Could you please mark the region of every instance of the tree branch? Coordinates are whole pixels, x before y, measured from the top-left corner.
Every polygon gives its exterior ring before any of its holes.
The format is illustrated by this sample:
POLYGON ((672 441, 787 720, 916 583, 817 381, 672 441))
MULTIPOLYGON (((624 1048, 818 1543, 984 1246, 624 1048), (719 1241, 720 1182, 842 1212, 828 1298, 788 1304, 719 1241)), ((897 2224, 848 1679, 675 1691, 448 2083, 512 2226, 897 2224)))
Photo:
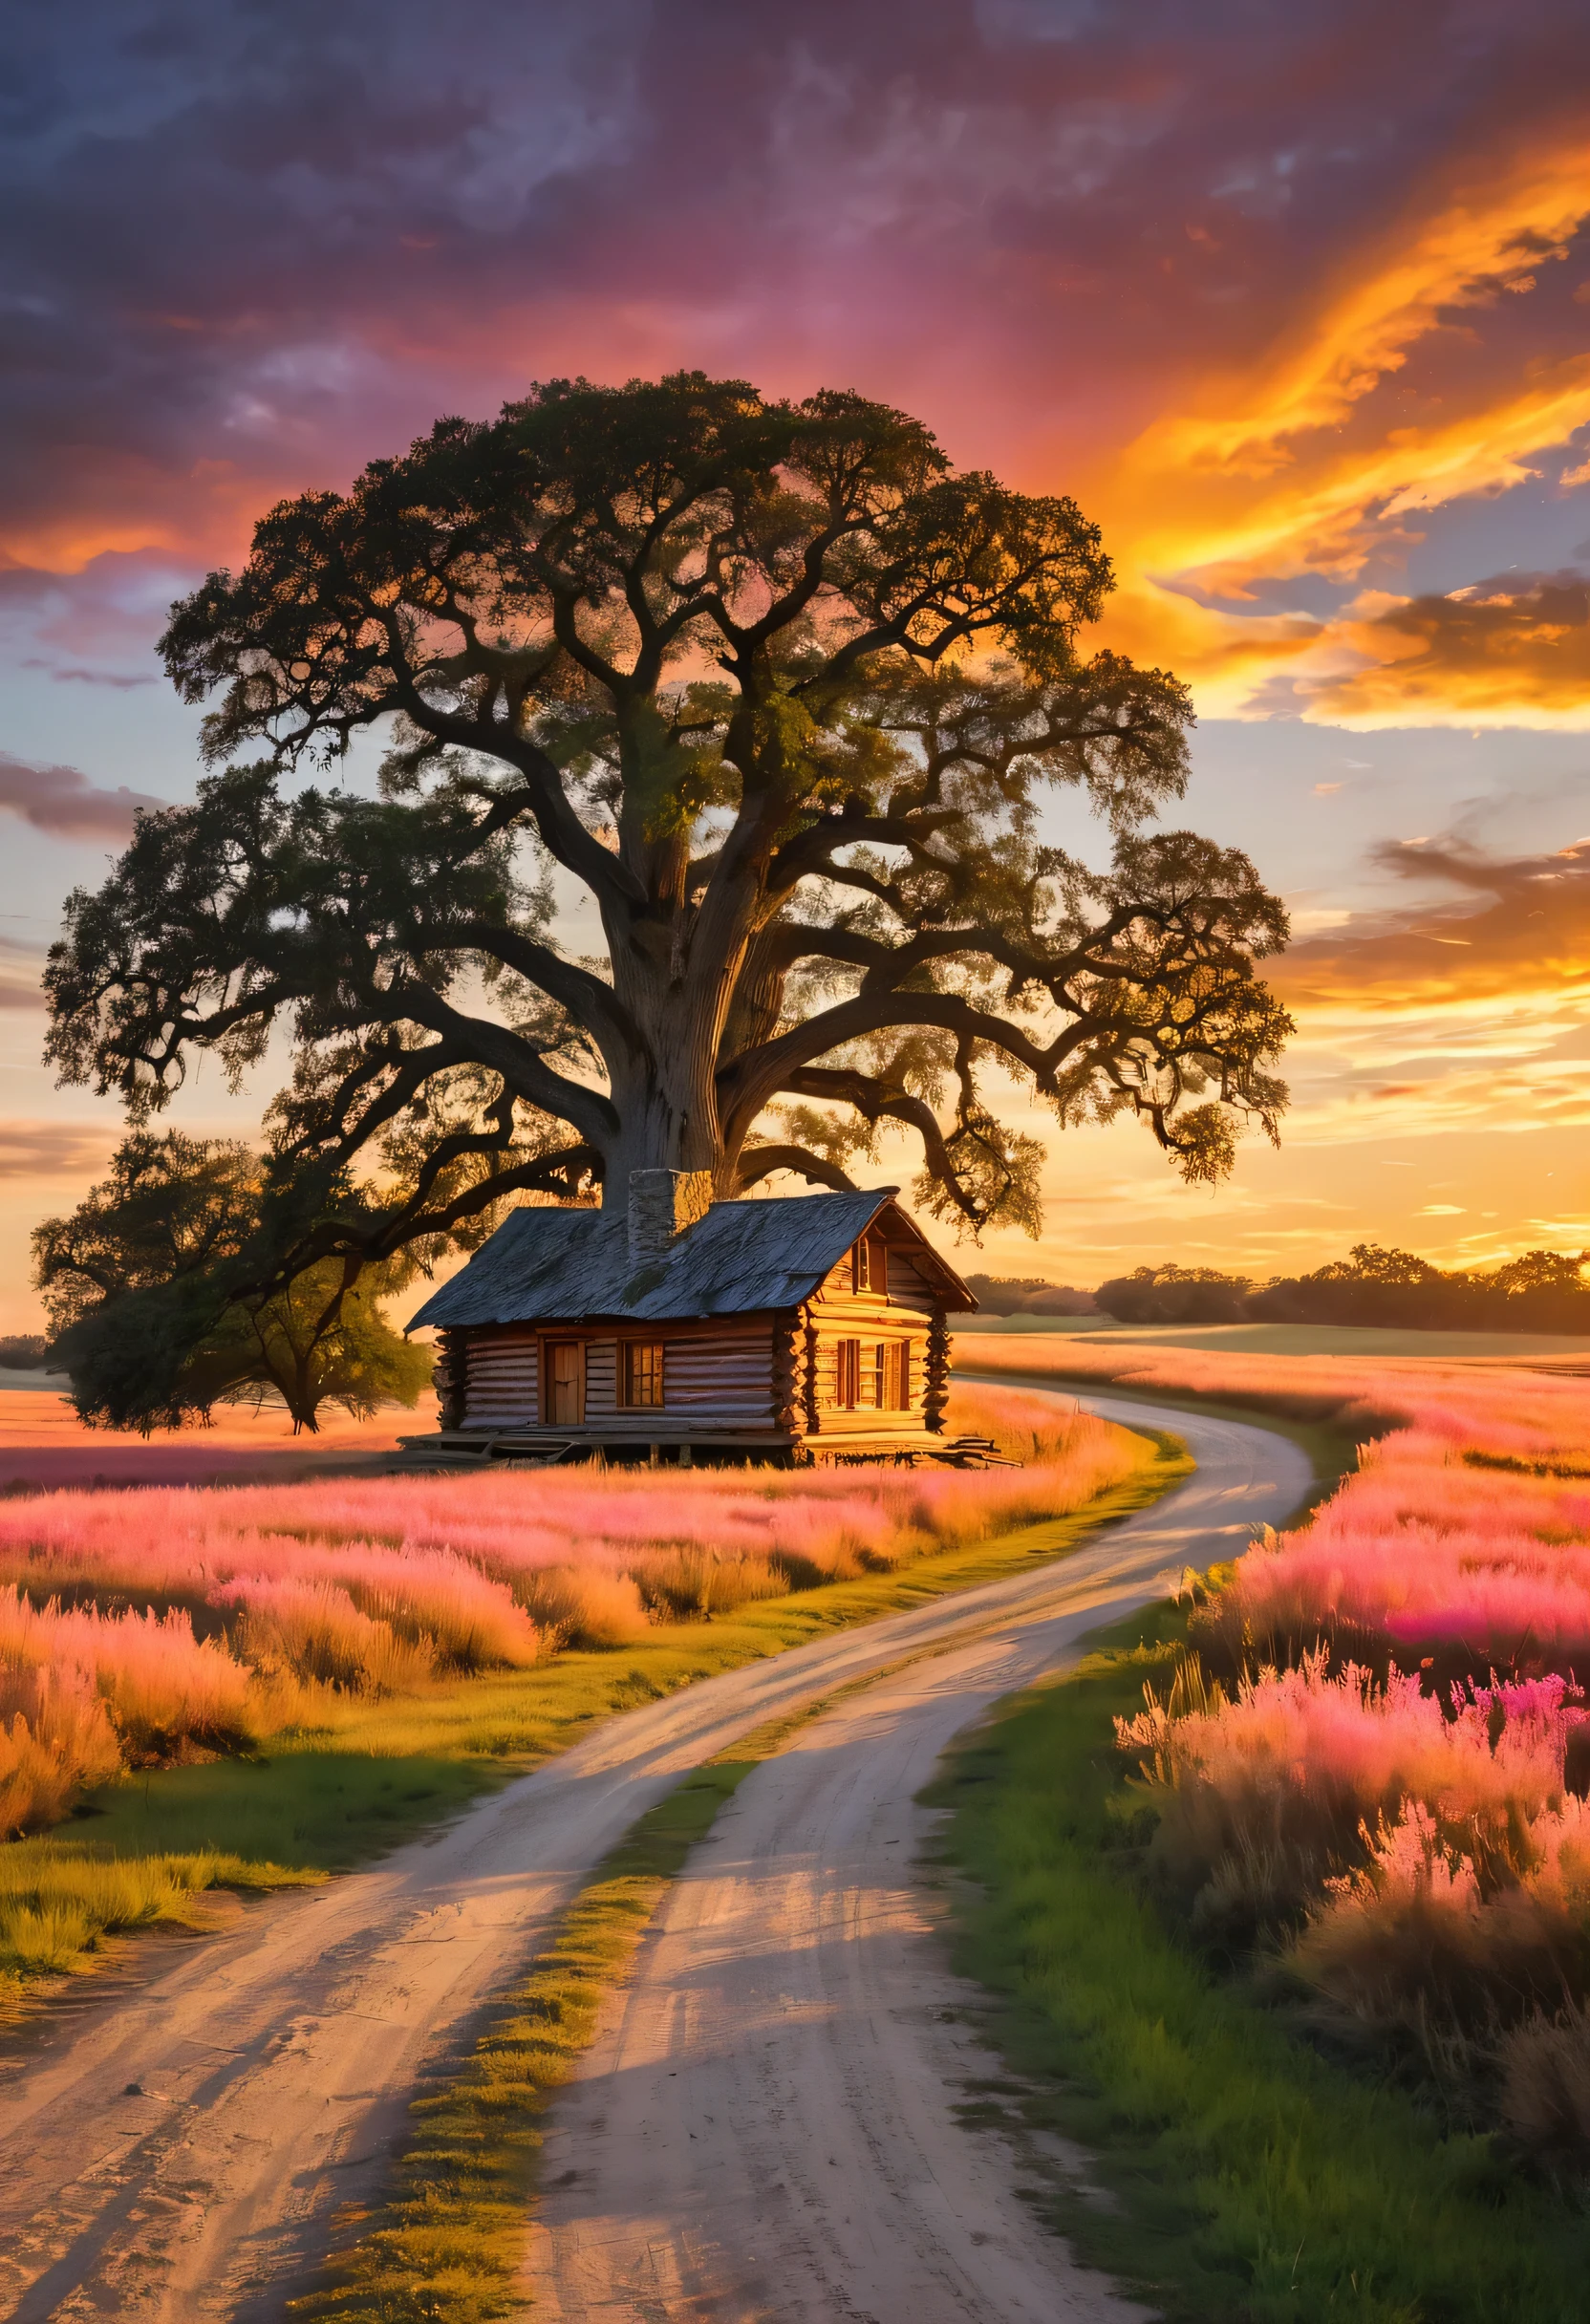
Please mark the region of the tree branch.
POLYGON ((811 1183, 838 1192, 856 1192, 854 1181, 836 1164, 794 1144, 770 1144, 746 1150, 740 1158, 738 1184, 741 1192, 782 1170, 797 1173, 811 1183))

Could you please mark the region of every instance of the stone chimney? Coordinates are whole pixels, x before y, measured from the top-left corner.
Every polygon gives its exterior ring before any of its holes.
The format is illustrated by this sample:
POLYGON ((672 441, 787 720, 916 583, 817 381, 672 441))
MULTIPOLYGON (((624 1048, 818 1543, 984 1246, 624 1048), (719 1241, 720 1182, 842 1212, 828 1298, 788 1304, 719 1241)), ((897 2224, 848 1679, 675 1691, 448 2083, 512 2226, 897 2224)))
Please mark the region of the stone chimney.
POLYGON ((629 1184, 628 1234, 631 1261, 636 1266, 657 1262, 665 1257, 678 1236, 705 1214, 713 1199, 712 1173, 654 1169, 632 1172, 629 1184))

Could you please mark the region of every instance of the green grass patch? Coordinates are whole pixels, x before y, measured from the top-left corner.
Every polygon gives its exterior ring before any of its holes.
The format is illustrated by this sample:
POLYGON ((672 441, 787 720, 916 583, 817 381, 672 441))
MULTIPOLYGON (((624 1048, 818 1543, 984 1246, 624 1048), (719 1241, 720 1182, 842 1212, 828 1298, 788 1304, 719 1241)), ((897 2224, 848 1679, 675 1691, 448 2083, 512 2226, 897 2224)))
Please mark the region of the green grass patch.
POLYGON ((216 1888, 266 1889, 314 1883, 321 1874, 212 1850, 144 1855, 129 1860, 94 1855, 70 1842, 52 1838, 12 1842, 0 1851, 0 2006, 18 2004, 40 1976, 78 1973, 93 1963, 95 1949, 106 1934, 164 1926, 203 1929, 213 1925, 213 1915, 201 1901, 204 1891, 216 1888))
POLYGON ((206 1886, 262 1888, 353 1868, 436 1824, 486 1792, 567 1749, 602 1719, 789 1647, 1061 1559, 1102 1524, 1145 1507, 1192 1468, 1176 1441, 1145 1435, 1141 1469, 1073 1515, 924 1558, 899 1569, 750 1605, 731 1616, 658 1627, 640 1643, 606 1652, 567 1652, 524 1671, 489 1673, 385 1702, 340 1702, 328 1725, 273 1735, 262 1754, 137 1775, 99 1789, 54 1836, 0 1847, 0 2012, 41 1977, 93 1968, 107 1937, 163 1920, 196 1922, 195 1896, 206 1886), (54 1918, 53 1942, 21 1922, 21 1948, 7 1952, 7 1868, 28 1892, 21 1911, 54 1918), (148 1867, 147 1895, 161 1899, 185 1881, 185 1904, 124 1910, 121 1878, 148 1867), (118 1877, 96 1887, 97 1872, 109 1867, 118 1877), (181 1858, 183 1875, 158 1870, 181 1858))
POLYGON ((1161 1607, 1104 1633, 1105 1648, 1074 1673, 1017 1700, 956 1754, 933 1798, 953 1810, 946 1853, 971 1883, 957 1903, 957 1966, 999 1997, 994 2038, 1025 2086, 1029 2119, 1085 2143, 1116 2210, 1062 2188, 1042 2199, 1082 2255, 1146 2295, 1179 2324, 1577 2324, 1586 2314, 1584 2215, 1510 2170, 1486 2140, 1450 2135, 1415 2098, 1320 2054, 1286 2017, 1217 1973, 1180 1939, 1134 1882, 1129 1819, 1119 1813, 1127 1769, 1113 1746, 1112 1716, 1140 1709, 1142 1681, 1174 1656, 1182 1618, 1161 1607))

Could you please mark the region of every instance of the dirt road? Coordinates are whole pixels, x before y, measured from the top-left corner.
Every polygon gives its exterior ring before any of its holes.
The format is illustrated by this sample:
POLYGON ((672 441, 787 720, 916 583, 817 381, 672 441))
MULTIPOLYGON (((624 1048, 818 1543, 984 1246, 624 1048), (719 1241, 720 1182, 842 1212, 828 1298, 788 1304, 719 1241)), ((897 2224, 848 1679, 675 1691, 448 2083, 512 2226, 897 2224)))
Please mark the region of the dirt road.
POLYGON ((1201 1464, 1194 1484, 1069 1564, 1048 1606, 1027 1605, 980 1636, 887 1676, 822 1716, 743 1783, 658 1913, 630 1984, 615 1997, 580 2079, 553 2107, 532 2263, 535 2313, 564 2324, 834 2324, 1124 2323, 1146 2313, 1073 2264, 1015 2191, 1037 2161, 1086 2180, 1084 2157, 1026 2152, 1009 2130, 965 2127, 956 2109, 1003 2077, 974 2032, 980 1996, 947 1972, 913 1869, 934 1818, 913 1803, 951 1738, 997 1699, 1060 1665, 1112 1602, 1140 1600, 1163 1564, 1211 1561, 1210 1518, 1274 1519, 1300 1495, 1302 1458, 1276 1437, 1178 1416, 1201 1464))
MULTIPOLYGON (((23 2324, 84 2317, 267 2324, 340 2206, 372 2193, 415 2078, 509 1974, 591 1864, 681 1774, 771 1715, 921 1650, 955 1650, 886 1684, 808 1734, 799 1754, 758 1773, 680 1900, 718 1898, 734 1850, 764 1867, 768 1971, 790 1995, 789 2023, 827 2024, 838 1976, 852 2031, 876 2018, 874 2049, 896 2061, 859 2077, 824 2034, 834 2087, 801 2083, 803 2172, 815 2153, 854 2217, 814 2206, 812 2234, 841 2256, 820 2280, 811 2237, 797 2304, 743 2305, 753 2251, 716 2217, 707 2274, 712 2315, 905 2315, 888 2292, 885 2248, 910 2201, 930 2219, 944 2208, 930 2178, 913 2194, 896 2166, 894 2210, 876 2216, 859 2201, 880 2122, 893 2140, 903 2109, 927 2169, 947 2172, 950 2204, 974 2203, 965 2236, 945 2229, 933 2269, 960 2268, 983 2215, 1006 2217, 990 2164, 978 2195, 933 2120, 959 2068, 922 2047, 897 2013, 910 1998, 884 1958, 916 1947, 914 1905, 886 1869, 915 1837, 908 1799, 946 1738, 987 1700, 1054 1660, 1079 1629, 1154 1593, 1157 1578, 1239 1548, 1254 1526, 1286 1515, 1307 1487, 1307 1463, 1284 1438, 1227 1422, 1166 1412, 1201 1464, 1188 1484, 1057 1564, 822 1641, 613 1720, 579 1747, 374 1869, 245 1913, 230 1935, 179 1949, 148 1983, 57 2026, 0 2083, 0 2314, 23 2324), (816 1770, 844 1761, 876 1763, 877 1781, 840 1790, 847 1820, 827 1844, 816 1770), (819 1818, 790 1855, 775 1841, 780 1812, 819 1818), (875 2094, 888 2088, 894 2116, 879 2115, 875 2094), (784 1812, 774 1787, 795 1783, 784 1812)), ((650 2180, 621 2160, 678 2117, 613 2110, 613 2170, 561 2209, 551 2243, 578 2270, 606 2238, 611 2292, 579 2292, 558 2259, 552 2272, 564 2315, 656 2316, 655 2298, 618 2284, 655 2201, 679 2202, 655 2230, 672 2241, 660 2266, 690 2284, 691 2179, 650 2180)), ((758 2037, 748 2022, 691 2051, 712 2092, 753 2089, 737 2064, 758 2037)), ((911 2324, 947 2315, 1056 2315, 1052 2253, 1041 2308, 1021 2305, 1035 2279, 1023 2246, 1004 2306, 915 2308, 911 2324)), ((750 1969, 724 1984, 735 2007, 764 2008, 750 1969)), ((1094 1408, 1142 1427, 1150 1409, 1088 1398, 1094 1408)), ((754 1950, 744 1920, 724 1925, 725 1954, 754 1950)), ((779 2127, 763 2116, 757 2153, 772 2165, 779 2127)))

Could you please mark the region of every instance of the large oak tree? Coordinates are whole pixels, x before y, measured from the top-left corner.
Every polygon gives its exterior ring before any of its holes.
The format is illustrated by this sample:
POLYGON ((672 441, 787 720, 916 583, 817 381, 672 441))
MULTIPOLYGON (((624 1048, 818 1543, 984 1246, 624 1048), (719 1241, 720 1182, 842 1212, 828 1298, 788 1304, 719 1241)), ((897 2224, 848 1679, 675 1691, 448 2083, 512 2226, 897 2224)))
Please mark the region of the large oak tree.
POLYGON ((282 1165, 366 1190, 301 1237, 296 1257, 376 1257, 472 1233, 515 1191, 625 1202, 630 1172, 653 1165, 709 1172, 724 1196, 785 1170, 830 1187, 892 1128, 920 1145, 919 1200, 970 1225, 1035 1219, 1039 1143, 1000 1124, 1012 1085, 1033 1090, 1062 1123, 1134 1110, 1191 1178, 1222 1174, 1244 1115, 1272 1132, 1285 1092, 1270 1072, 1288 1022, 1253 965, 1285 939, 1284 915, 1244 854, 1155 821, 1184 788, 1190 700, 1173 678, 1078 645, 1112 583, 1098 531, 1067 498, 1028 496, 954 467, 919 422, 849 393, 770 403, 745 384, 691 374, 617 389, 552 381, 484 424, 451 420, 340 493, 312 492, 268 514, 241 574, 217 573, 174 611, 162 652, 185 700, 215 699, 197 804, 147 815, 103 889, 75 894, 49 972, 53 1053, 66 1077, 121 1092, 136 1122, 162 1105, 198 1051, 241 1076, 285 1026, 297 1062, 273 1115, 282 1165), (1114 841, 1104 871, 1044 836, 1044 799, 1080 790, 1114 841), (378 795, 315 779, 372 728, 387 744, 378 795))

